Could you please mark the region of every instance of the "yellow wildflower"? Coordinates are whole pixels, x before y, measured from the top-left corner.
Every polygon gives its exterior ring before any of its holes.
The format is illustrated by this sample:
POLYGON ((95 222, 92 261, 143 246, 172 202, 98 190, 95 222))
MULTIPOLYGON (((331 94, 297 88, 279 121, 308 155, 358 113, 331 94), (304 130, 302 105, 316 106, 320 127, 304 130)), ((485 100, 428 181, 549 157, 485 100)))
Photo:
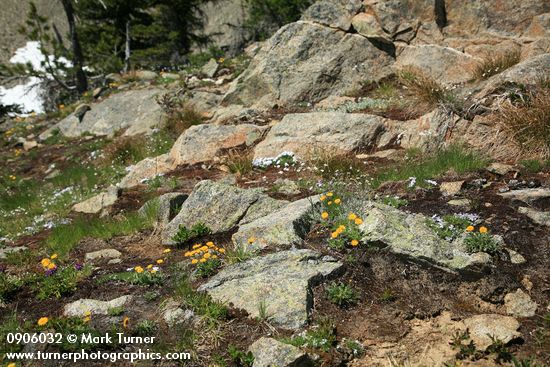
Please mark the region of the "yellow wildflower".
POLYGON ((155 269, 151 269, 150 272, 152 274, 154 274, 158 271, 155 269))
POLYGON ((52 260, 57 258, 58 256, 59 255, 55 253, 51 255, 50 258, 51 260, 52 258, 52 260))
POLYGON ((167 253, 171 252, 171 249, 167 248, 163 250, 163 253, 167 253))
POLYGON ((247 242, 250 244, 254 243, 256 240, 256 238, 254 237, 250 237, 247 242))
POLYGON ((188 251, 184 253, 185 258, 186 257, 190 257, 192 255, 191 252, 188 251))
POLYGON ((154 266, 152 264, 148 264, 146 268, 149 269, 150 269, 154 266))
POLYGON ((127 328, 129 324, 129 319, 128 317, 124 317, 124 318, 122 323, 124 328, 127 328))
POLYGON ((48 258, 43 258, 41 261, 41 265, 46 268, 51 264, 51 260, 48 258))
POLYGON ((203 263, 207 261, 207 259, 203 258, 202 258, 198 261, 201 263, 203 263))
POLYGON ((217 259, 218 257, 218 256, 214 254, 214 255, 211 256, 212 259, 217 259))
POLYGON ((348 216, 348 219, 351 220, 355 220, 357 217, 354 213, 350 213, 348 216))
POLYGON ((334 202, 336 204, 340 204, 341 203, 341 199, 337 198, 339 199, 335 199, 334 202))
POLYGON ((37 323, 39 326, 43 326, 47 324, 49 320, 49 318, 47 317, 40 317, 42 318, 38 319, 37 323))
POLYGON ((200 244, 196 244, 195 245, 194 244, 192 248, 194 249, 197 249, 201 247, 201 245, 200 244))
POLYGON ((220 253, 225 253, 225 249, 221 248, 218 250, 220 253))
POLYGON ((205 253, 207 254, 204 254, 203 258, 205 259, 209 259, 211 256, 211 254, 209 253, 205 253))
POLYGON ((215 246, 213 242, 209 241, 211 242, 207 242, 206 245, 207 246, 210 248, 213 248, 215 246))
POLYGON ((208 250, 208 247, 207 246, 203 246, 199 249, 205 252, 209 251, 208 250))
POLYGON ((160 265, 160 264, 164 263, 164 260, 163 259, 159 259, 155 262, 160 265))
POLYGON ((136 266, 134 269, 137 274, 138 272, 138 274, 143 272, 145 270, 140 266, 136 266))
POLYGON ((333 195, 333 193, 331 192, 329 192, 326 194, 328 197, 332 197, 333 195))
POLYGON ((466 230, 466 231, 471 232, 475 229, 474 226, 471 225, 467 227, 466 230))
POLYGON ((197 264, 198 263, 198 259, 192 259, 191 263, 193 264, 197 264))
POLYGON ((328 201, 330 202, 327 202, 327 205, 332 205, 332 201, 328 201))
POLYGON ((321 202, 322 201, 326 200, 327 197, 324 195, 323 194, 320 198, 321 202))
POLYGON ((336 232, 332 232, 331 235, 331 237, 334 239, 338 237, 339 233, 335 231, 336 232))
POLYGON ((361 225, 363 222, 364 221, 360 218, 356 218, 354 221, 356 225, 361 225))
POLYGON ((51 262, 47 267, 48 270, 52 270, 56 268, 56 267, 55 263, 51 262))
POLYGON ((359 242, 359 241, 354 239, 354 240, 351 241, 351 245, 355 247, 356 246, 358 246, 359 242))
POLYGON ((327 219, 329 216, 330 215, 326 212, 323 212, 321 215, 322 219, 327 219))
POLYGON ((16 363, 12 362, 10 363, 5 367, 16 367, 16 363))
POLYGON ((482 233, 487 233, 488 231, 488 229, 486 227, 482 226, 479 228, 479 232, 482 233))

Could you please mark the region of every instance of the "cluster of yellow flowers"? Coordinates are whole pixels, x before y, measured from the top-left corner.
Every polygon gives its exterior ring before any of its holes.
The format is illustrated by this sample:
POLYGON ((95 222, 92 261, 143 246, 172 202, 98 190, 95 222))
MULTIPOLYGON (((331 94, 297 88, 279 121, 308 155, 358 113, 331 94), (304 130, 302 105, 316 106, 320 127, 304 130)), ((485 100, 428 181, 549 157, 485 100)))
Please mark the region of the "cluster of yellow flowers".
POLYGON ((210 241, 204 245, 200 244, 195 244, 192 248, 192 250, 184 253, 184 256, 192 258, 191 261, 192 264, 204 263, 209 260, 213 260, 218 259, 221 255, 225 253, 225 249, 217 246, 212 242, 210 241))
POLYGON ((363 222, 363 220, 355 214, 354 213, 350 213, 348 216, 348 220, 352 221, 357 225, 361 225, 363 222))
POLYGON ((19 157, 17 156, 21 155, 22 151, 21 149, 15 149, 14 152, 15 157, 19 157))
POLYGON ((115 88, 119 86, 119 84, 115 82, 111 82, 113 83, 109 83, 109 87, 111 88, 115 88))
MULTIPOLYGON (((486 227, 482 226, 479 229, 479 233, 487 233, 488 231, 488 229, 486 227)), ((475 227, 471 225, 466 228, 467 233, 468 232, 473 232, 475 229, 475 227)))
MULTIPOLYGON (((151 274, 154 274, 158 272, 159 267, 152 264, 148 264, 144 269, 142 266, 138 266, 134 267, 134 271, 139 274, 143 273, 146 271, 151 274)), ((162 265, 165 261, 165 259, 161 258, 160 258, 155 261, 157 265, 162 265)), ((172 251, 170 249, 164 249, 162 254, 167 254, 172 251)))
POLYGON ((17 180, 16 179, 16 176, 14 175, 9 175, 8 178, 13 181, 17 180))
POLYGON ((57 254, 52 254, 49 258, 47 257, 42 259, 40 263, 44 269, 45 270, 53 270, 57 268, 56 264, 51 260, 55 260, 58 256, 57 254))
POLYGON ((333 204, 338 205, 342 204, 341 203, 341 199, 339 198, 334 198, 334 193, 332 192, 328 192, 320 197, 320 200, 324 202, 325 200, 327 205, 329 206, 333 204))

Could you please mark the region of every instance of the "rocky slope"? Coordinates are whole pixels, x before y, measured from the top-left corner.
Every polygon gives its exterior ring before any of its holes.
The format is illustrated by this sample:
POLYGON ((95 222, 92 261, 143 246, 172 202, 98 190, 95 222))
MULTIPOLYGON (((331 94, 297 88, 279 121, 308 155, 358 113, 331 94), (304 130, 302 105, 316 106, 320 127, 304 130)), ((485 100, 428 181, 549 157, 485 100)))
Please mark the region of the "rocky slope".
MULTIPOLYGON (((211 60, 200 72, 158 75, 149 71, 116 77, 56 118, 39 116, 5 122, 1 154, 6 163, 1 206, 3 245, 0 250, 4 331, 17 325, 22 330, 121 332, 158 337, 154 351, 191 353, 192 366, 443 366, 544 365, 550 363, 549 245, 550 171, 546 150, 520 144, 502 131, 502 107, 526 98, 544 98, 544 79, 550 72, 550 4, 539 1, 446 2, 446 25, 434 14, 432 1, 355 1, 321 0, 305 12, 301 20, 285 26, 264 43, 247 48, 251 64, 238 76, 232 62, 211 60), (49 317, 42 326, 35 323, 41 317, 49 317)), ((89 350, 134 351, 145 345, 127 343, 123 345, 82 345, 89 350)), ((7 350, 72 350, 73 345, 26 345, 7 350)), ((163 361, 151 365, 174 366, 183 361, 163 361)), ((524 113, 540 107, 528 103, 524 113)), ((548 125, 538 125, 542 137, 548 125)))

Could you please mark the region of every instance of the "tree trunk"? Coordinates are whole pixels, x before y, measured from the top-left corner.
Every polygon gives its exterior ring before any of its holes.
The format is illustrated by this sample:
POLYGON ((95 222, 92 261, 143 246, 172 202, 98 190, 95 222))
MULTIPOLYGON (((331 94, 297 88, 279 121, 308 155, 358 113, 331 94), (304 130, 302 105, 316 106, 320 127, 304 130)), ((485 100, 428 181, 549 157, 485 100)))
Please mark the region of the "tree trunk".
POLYGON ((123 68, 124 74, 128 72, 130 68, 130 20, 126 20, 126 31, 125 50, 124 69, 123 68))
POLYGON ((435 0, 434 7, 434 11, 436 23, 440 29, 444 28, 447 24, 447 16, 446 11, 445 0, 435 0))
POLYGON ((69 26, 69 32, 71 40, 72 49, 73 57, 73 67, 75 71, 76 84, 76 88, 78 92, 82 94, 88 89, 87 80, 86 76, 83 70, 83 56, 82 51, 78 37, 76 29, 74 13, 74 9, 71 0, 60 0, 64 8, 67 18, 69 26))

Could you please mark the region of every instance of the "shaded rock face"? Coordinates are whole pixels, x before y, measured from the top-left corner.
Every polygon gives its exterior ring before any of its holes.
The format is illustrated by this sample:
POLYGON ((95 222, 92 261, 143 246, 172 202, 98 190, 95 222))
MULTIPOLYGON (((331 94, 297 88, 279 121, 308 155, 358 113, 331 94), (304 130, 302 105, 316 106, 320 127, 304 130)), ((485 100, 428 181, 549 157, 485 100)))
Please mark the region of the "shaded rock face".
POLYGON ((210 1, 201 6, 205 16, 205 22, 202 31, 203 34, 211 38, 212 42, 230 55, 235 55, 245 45, 247 33, 243 26, 246 18, 246 5, 244 0, 224 0, 222 1, 210 1))
POLYGON ((350 34, 324 26, 300 21, 283 27, 269 39, 253 60, 248 68, 233 84, 222 102, 242 105, 284 103, 306 100, 316 102, 330 95, 341 95, 360 88, 362 84, 379 80, 390 73, 389 65, 393 62, 392 57, 377 48, 366 38, 355 34, 350 34))
POLYGON ((334 112, 316 112, 314 113, 291 114, 286 115, 281 122, 272 127, 265 139, 256 146, 254 153, 254 159, 261 158, 274 157, 286 151, 290 151, 301 157, 306 157, 311 154, 317 149, 322 150, 330 149, 340 153, 349 153, 355 150, 364 149, 374 146, 378 137, 384 128, 384 118, 378 116, 362 114, 350 114, 334 112), (305 140, 309 144, 304 144, 305 140))
POLYGON ((124 135, 134 135, 142 133, 149 133, 153 128, 161 123, 162 113, 160 106, 156 102, 155 97, 162 92, 160 89, 142 89, 118 93, 99 103, 91 105, 91 109, 83 116, 81 122, 75 115, 71 115, 64 119, 54 126, 64 135, 68 137, 78 137, 87 132, 97 135, 112 136, 119 130, 126 129, 124 135))
POLYGON ((295 346, 283 343, 272 338, 262 337, 256 341, 249 347, 249 351, 254 355, 254 360, 253 367, 300 367, 313 366, 306 353, 305 353, 295 346))
POLYGON ((179 209, 185 200, 187 199, 188 195, 181 193, 176 192, 164 194, 145 203, 139 210, 139 214, 145 215, 148 211, 156 206, 158 207, 157 212, 157 222, 160 226, 164 226, 168 224, 172 218, 176 216, 179 209))
POLYGON ((341 269, 342 264, 313 251, 305 249, 284 251, 252 259, 226 267, 199 288, 199 291, 206 291, 216 300, 231 303, 237 308, 241 308, 247 311, 251 317, 258 317, 260 305, 264 305, 270 322, 283 328, 292 329, 298 329, 306 324, 312 304, 311 287, 325 278, 341 269))
POLYGON ((416 261, 426 263, 448 271, 455 272, 473 273, 483 271, 490 259, 490 257, 466 253, 460 239, 456 240, 451 243, 440 238, 426 225, 426 217, 419 214, 408 214, 390 206, 378 203, 368 202, 363 209, 366 214, 363 223, 359 227, 363 234, 363 240, 388 246, 390 251, 416 261))
POLYGON ((319 201, 318 196, 303 199, 290 203, 278 210, 274 211, 267 215, 251 222, 240 226, 238 232, 233 235, 232 239, 235 244, 243 246, 247 246, 249 238, 253 238, 256 240, 249 246, 254 249, 262 249, 268 247, 274 247, 279 248, 301 243, 311 226, 311 215, 312 209, 319 201))
POLYGON ((205 180, 198 183, 191 194, 183 204, 179 213, 166 227, 162 235, 164 243, 171 244, 173 236, 177 233, 180 225, 186 226, 189 230, 194 225, 198 223, 204 223, 215 233, 227 231, 236 226, 245 215, 248 209, 254 203, 263 195, 260 190, 253 189, 247 190, 209 180, 205 180))

